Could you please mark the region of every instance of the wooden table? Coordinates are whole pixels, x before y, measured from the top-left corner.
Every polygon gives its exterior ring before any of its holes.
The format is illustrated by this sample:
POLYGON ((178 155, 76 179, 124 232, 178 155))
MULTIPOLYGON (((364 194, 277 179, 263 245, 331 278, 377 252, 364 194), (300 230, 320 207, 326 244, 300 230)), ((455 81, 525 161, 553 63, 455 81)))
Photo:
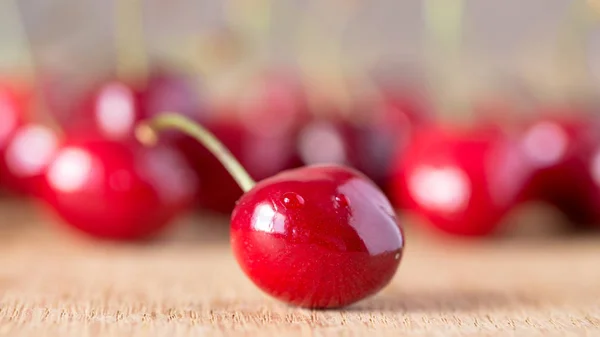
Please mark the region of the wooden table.
POLYGON ((230 252, 227 239, 227 220, 204 216, 194 216, 180 221, 174 229, 158 241, 146 244, 112 244, 93 241, 50 222, 29 208, 13 202, 0 205, 0 335, 62 336, 254 336, 258 334, 278 336, 401 336, 507 336, 600 335, 600 239, 596 237, 573 237, 537 240, 500 240, 483 242, 444 241, 409 230, 407 250, 399 272, 391 285, 376 296, 341 311, 311 311, 292 308, 270 299, 255 288, 239 270, 230 252))

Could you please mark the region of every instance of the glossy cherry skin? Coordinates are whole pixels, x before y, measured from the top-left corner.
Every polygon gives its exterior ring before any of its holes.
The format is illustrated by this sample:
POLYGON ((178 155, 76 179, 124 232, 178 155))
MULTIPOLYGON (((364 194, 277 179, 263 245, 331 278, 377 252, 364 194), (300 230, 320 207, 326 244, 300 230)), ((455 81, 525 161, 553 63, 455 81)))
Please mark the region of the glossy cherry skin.
POLYGON ((60 148, 55 158, 48 168, 45 177, 45 188, 43 198, 63 221, 75 228, 94 237, 118 240, 127 240, 148 238, 159 232, 190 203, 195 192, 194 176, 176 150, 163 146, 147 148, 137 143, 120 142, 98 138, 91 138, 71 139, 60 148))
MULTIPOLYGON (((288 134, 274 135, 265 135, 255 134, 238 120, 222 118, 208 121, 203 125, 214 134, 230 151, 240 162, 254 179, 260 180, 284 170, 299 166, 300 164, 294 152, 294 138, 288 134)), ((197 199, 200 208, 218 213, 229 214, 233 209, 236 202, 243 193, 239 186, 212 153, 202 146, 198 147, 198 142, 190 138, 185 138, 178 142, 178 148, 181 149, 196 174, 200 187, 197 199)))
POLYGON ((528 125, 521 134, 521 141, 523 152, 535 171, 527 188, 527 198, 545 201, 563 212, 568 219, 576 224, 587 225, 600 221, 598 207, 596 173, 595 154, 600 144, 600 136, 598 132, 600 125, 600 119, 575 111, 569 113, 549 114, 541 117, 528 125))
POLYGON ((422 132, 398 160, 396 167, 396 176, 394 182, 396 197, 403 207, 423 218, 435 228, 451 234, 466 236, 485 236, 495 231, 504 215, 523 199, 523 190, 530 176, 531 172, 519 150, 518 143, 510 138, 498 129, 488 128, 465 130, 438 127, 422 132))
POLYGON ((359 172, 339 166, 309 166, 283 172, 260 182, 240 199, 232 215, 231 228, 231 241, 234 254, 242 269, 259 288, 275 298, 294 305, 309 308, 333 308, 346 306, 376 293, 391 281, 399 265, 404 247, 404 236, 389 202, 377 186, 359 172))
POLYGON ((8 141, 0 161, 2 168, 2 183, 9 191, 22 195, 37 195, 43 185, 43 176, 46 169, 52 160, 58 148, 61 141, 60 136, 52 129, 44 125, 35 123, 27 123, 16 129, 8 141))

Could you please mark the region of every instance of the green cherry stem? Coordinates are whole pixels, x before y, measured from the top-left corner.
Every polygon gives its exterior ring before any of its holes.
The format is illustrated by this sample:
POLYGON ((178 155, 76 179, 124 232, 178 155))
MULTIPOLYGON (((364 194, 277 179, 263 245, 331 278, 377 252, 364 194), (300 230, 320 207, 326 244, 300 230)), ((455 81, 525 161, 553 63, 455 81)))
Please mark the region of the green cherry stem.
POLYGON ((145 145, 154 145, 158 140, 158 134, 162 131, 170 129, 176 129, 192 137, 207 148, 219 161, 231 175, 243 191, 246 192, 253 188, 256 183, 230 151, 225 147, 217 137, 204 127, 181 115, 176 113, 165 113, 143 122, 137 126, 135 133, 138 140, 145 145))

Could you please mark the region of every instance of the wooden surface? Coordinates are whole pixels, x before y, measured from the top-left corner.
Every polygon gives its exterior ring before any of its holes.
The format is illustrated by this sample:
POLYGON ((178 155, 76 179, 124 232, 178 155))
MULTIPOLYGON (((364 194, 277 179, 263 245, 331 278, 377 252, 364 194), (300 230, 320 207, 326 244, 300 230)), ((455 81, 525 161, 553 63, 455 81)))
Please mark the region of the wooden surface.
POLYGON ((32 209, 5 203, 0 205, 0 335, 17 336, 253 336, 257 335, 290 336, 374 336, 382 335, 447 336, 600 336, 600 237, 533 240, 501 240, 475 243, 437 240, 409 230, 405 258, 393 283, 378 295, 341 311, 311 311, 292 308, 268 298, 255 288, 239 270, 230 252, 227 241, 227 222, 223 219, 196 217, 183 220, 161 240, 143 245, 99 243, 82 237, 35 215, 32 209))

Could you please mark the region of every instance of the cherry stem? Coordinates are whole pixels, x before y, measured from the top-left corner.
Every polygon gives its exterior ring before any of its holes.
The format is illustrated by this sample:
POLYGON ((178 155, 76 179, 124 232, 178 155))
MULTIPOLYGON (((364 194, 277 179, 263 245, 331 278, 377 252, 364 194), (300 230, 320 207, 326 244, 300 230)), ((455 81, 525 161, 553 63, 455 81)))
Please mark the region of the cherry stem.
POLYGON ((256 183, 230 151, 225 147, 217 137, 204 127, 188 118, 176 113, 164 113, 138 125, 135 131, 136 136, 139 141, 147 145, 153 145, 157 143, 158 139, 158 133, 168 129, 176 129, 192 137, 207 148, 219 161, 231 175, 243 191, 246 192, 252 189, 256 183))

